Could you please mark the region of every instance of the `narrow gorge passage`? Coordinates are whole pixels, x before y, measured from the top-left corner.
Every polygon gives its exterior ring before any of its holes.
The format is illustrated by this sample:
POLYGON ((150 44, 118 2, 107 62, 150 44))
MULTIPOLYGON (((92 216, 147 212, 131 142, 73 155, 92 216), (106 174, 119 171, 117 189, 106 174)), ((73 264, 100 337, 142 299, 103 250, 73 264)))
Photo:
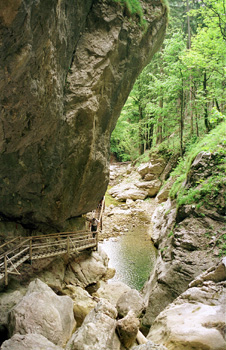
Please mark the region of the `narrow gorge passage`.
MULTIPOLYGON (((156 258, 157 251, 151 240, 152 228, 151 217, 157 205, 157 203, 153 197, 146 200, 129 200, 122 202, 115 201, 113 197, 107 192, 107 204, 105 210, 103 221, 103 230, 100 236, 100 240, 99 247, 105 251, 109 258, 109 267, 116 270, 115 276, 108 283, 119 281, 124 283, 134 289, 141 290, 145 283, 148 279, 154 267, 156 258)), ((129 165, 118 164, 111 166, 110 177, 110 188, 116 181, 118 185, 122 184, 124 180, 118 180, 121 176, 129 182, 136 183, 137 179, 134 174, 126 174, 129 165)))

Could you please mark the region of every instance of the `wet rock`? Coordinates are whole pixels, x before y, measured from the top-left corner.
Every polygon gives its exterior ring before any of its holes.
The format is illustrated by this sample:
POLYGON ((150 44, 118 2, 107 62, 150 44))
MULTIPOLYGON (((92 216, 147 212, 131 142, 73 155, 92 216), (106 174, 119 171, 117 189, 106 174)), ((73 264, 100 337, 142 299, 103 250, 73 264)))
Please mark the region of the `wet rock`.
POLYGON ((81 327, 74 333, 69 341, 66 346, 66 350, 85 350, 89 349, 96 350, 120 350, 120 342, 115 332, 116 328, 116 324, 117 310, 109 303, 105 300, 101 300, 96 306, 86 317, 81 327))
POLYGON ((37 279, 30 283, 26 294, 23 298, 9 313, 9 331, 10 335, 18 333, 23 335, 27 333, 36 333, 42 335, 55 344, 60 346, 64 345, 71 335, 76 323, 75 323, 73 311, 73 302, 71 298, 67 296, 58 296, 44 283, 37 279))
POLYGON ((140 324, 140 322, 136 316, 134 315, 132 311, 129 311, 127 315, 123 318, 117 321, 116 331, 122 344, 126 347, 126 349, 130 348, 135 342, 139 328, 140 324))
POLYGON ((106 275, 108 267, 108 263, 109 259, 106 254, 103 250, 99 249, 98 252, 94 251, 90 254, 86 256, 86 258, 81 259, 79 256, 70 262, 65 275, 65 283, 70 284, 76 285, 84 288, 91 284, 97 283, 102 277, 106 275))
POLYGON ((122 294, 131 290, 132 289, 122 282, 115 282, 107 283, 101 282, 100 285, 100 287, 95 294, 92 295, 96 296, 100 298, 103 298, 109 301, 112 305, 116 306, 117 302, 122 294))
POLYGON ((103 277, 102 280, 105 281, 109 281, 107 280, 111 279, 115 276, 116 270, 113 268, 108 268, 106 273, 103 277))
POLYGON ((155 342, 164 344, 169 349, 193 349, 191 348, 218 350, 224 350, 226 346, 225 335, 226 324, 225 313, 225 295, 226 291, 225 284, 225 269, 223 274, 219 273, 225 265, 221 263, 218 266, 212 269, 212 276, 210 271, 200 276, 196 279, 196 283, 190 283, 191 286, 196 285, 199 280, 198 287, 190 287, 171 304, 165 310, 161 312, 154 322, 148 335, 147 338, 155 342), (218 283, 212 281, 217 276, 218 283))
POLYGON ((4 342, 1 347, 2 350, 41 350, 45 349, 52 350, 63 350, 63 348, 59 346, 57 346, 51 342, 43 336, 39 334, 34 334, 30 333, 32 334, 20 335, 22 334, 16 334, 10 339, 4 342))
POLYGON ((118 312, 120 316, 126 316, 131 310, 136 317, 140 317, 145 306, 144 301, 140 294, 137 290, 133 289, 123 293, 118 300, 116 305, 118 312))

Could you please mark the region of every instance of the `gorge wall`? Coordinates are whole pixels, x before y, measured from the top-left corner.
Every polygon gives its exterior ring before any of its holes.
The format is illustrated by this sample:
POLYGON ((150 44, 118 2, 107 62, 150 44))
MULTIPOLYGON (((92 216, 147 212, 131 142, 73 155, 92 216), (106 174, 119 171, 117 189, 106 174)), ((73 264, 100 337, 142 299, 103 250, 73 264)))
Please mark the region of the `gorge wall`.
POLYGON ((0 213, 2 227, 8 222, 12 231, 15 223, 16 227, 49 231, 66 228, 70 219, 92 210, 105 192, 108 180, 109 139, 121 110, 137 76, 162 43, 167 21, 167 7, 159 0, 142 3, 147 28, 142 27, 136 15, 130 16, 126 8, 112 0, 57 0, 15 0, 0 3, 0 94, 1 103, 0 144, 0 184, 1 190, 0 213))

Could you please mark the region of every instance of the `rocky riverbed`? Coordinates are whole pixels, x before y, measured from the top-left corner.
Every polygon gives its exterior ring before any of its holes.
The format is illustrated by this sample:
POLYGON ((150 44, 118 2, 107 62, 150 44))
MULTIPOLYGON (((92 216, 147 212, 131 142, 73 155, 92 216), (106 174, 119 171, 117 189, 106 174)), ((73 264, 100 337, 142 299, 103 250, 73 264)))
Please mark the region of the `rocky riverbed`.
MULTIPOLYGON (((101 240, 114 236, 115 239, 142 222, 158 249, 158 255, 154 270, 141 293, 118 281, 109 283, 115 272, 108 267, 109 259, 101 249, 96 252, 88 252, 75 256, 60 258, 43 266, 43 271, 37 271, 36 275, 31 276, 31 282, 12 285, 0 295, 0 332, 7 340, 1 346, 1 350, 40 350, 44 348, 52 350, 127 350, 225 350, 225 306, 226 274, 226 259, 220 259, 217 247, 207 251, 207 238, 205 234, 206 225, 210 224, 210 219, 186 217, 176 228, 173 234, 169 234, 178 213, 173 202, 168 200, 159 204, 164 196, 159 199, 124 198, 124 196, 137 196, 136 184, 144 174, 126 165, 119 168, 117 174, 111 179, 114 198, 108 197, 104 216, 103 231, 100 236, 101 240), (117 186, 122 187, 124 183, 126 193, 120 192, 121 198, 117 198, 117 186)), ((218 221, 218 230, 222 228, 218 221)))

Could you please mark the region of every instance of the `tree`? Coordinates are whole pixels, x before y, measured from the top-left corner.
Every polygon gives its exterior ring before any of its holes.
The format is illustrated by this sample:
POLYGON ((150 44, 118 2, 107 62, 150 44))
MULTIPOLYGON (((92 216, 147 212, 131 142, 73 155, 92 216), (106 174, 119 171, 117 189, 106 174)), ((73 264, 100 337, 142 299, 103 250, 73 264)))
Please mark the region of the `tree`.
POLYGON ((156 145, 175 149, 175 143, 182 156, 186 146, 207 132, 223 118, 226 110, 225 94, 226 80, 225 9, 225 0, 192 0, 177 1, 171 0, 171 18, 168 31, 162 48, 154 57, 151 62, 141 74, 136 82, 119 120, 121 136, 117 133, 118 145, 122 145, 127 158, 133 158, 156 145), (125 142, 125 134, 124 127, 128 128, 125 142))

